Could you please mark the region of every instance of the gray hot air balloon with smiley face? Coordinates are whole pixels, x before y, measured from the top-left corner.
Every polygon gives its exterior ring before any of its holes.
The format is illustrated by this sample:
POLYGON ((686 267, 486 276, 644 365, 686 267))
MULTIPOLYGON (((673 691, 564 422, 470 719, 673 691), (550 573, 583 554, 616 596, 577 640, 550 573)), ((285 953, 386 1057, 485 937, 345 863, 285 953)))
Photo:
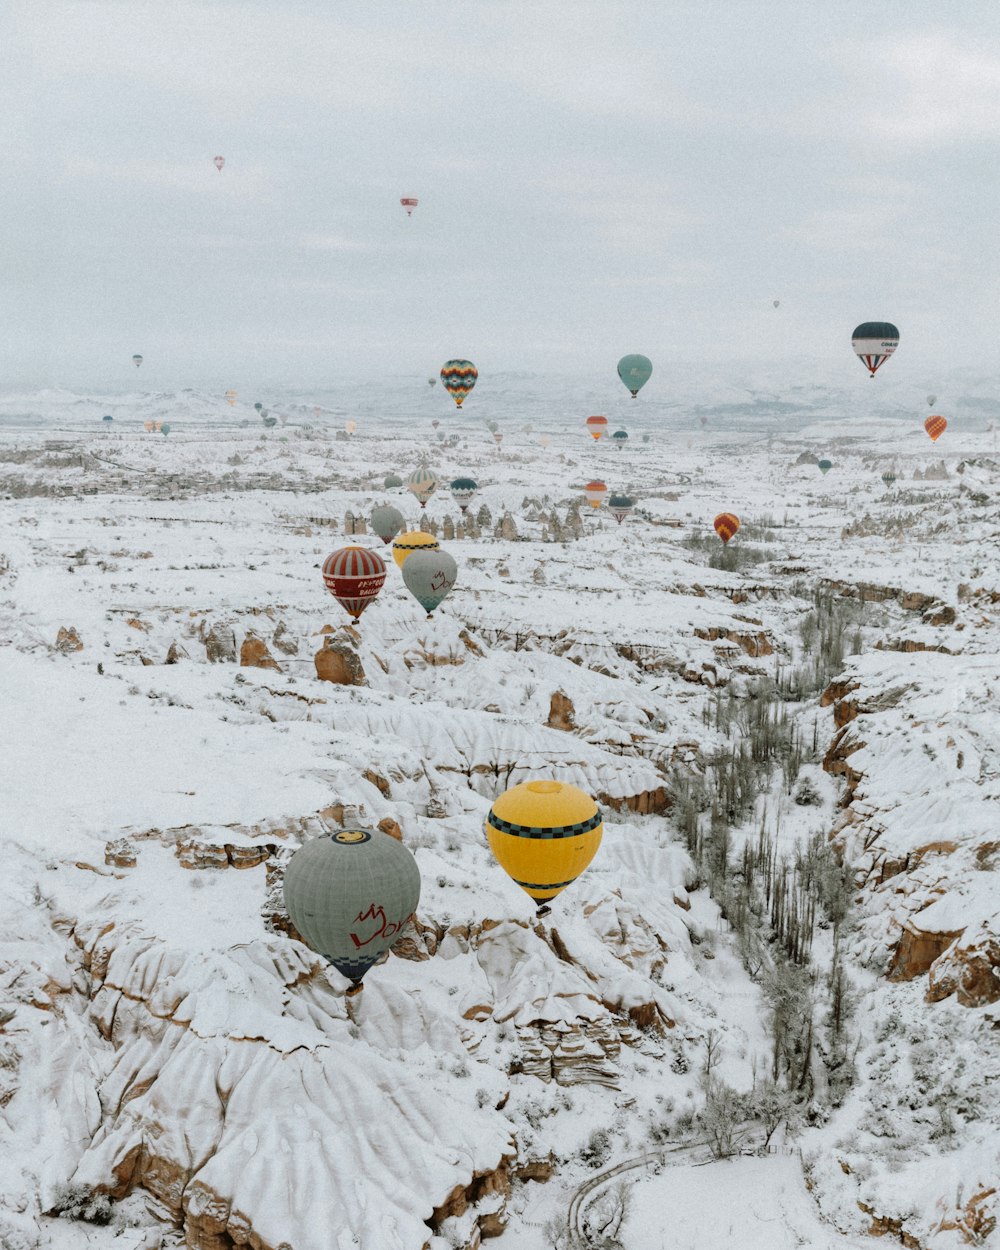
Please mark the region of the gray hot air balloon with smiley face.
POLYGON ((348 828, 310 840, 295 852, 287 864, 284 877, 284 899, 289 916, 304 941, 353 983, 353 991, 360 989, 364 975, 397 940, 419 902, 421 877, 414 856, 401 842, 376 829, 348 828))

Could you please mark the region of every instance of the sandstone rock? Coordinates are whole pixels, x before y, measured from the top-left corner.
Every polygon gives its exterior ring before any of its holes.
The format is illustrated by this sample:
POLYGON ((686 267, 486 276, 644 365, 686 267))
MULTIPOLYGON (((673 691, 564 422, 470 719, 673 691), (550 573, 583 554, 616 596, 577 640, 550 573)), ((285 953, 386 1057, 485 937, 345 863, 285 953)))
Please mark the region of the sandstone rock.
POLYGON ((391 798, 391 792, 390 783, 384 777, 370 769, 363 771, 362 775, 368 782, 376 787, 385 798, 391 798))
POLYGON ((203 636, 208 661, 212 663, 229 662, 235 662, 237 657, 235 632, 232 627, 216 624, 208 633, 203 636))
POLYGON ((124 837, 107 841, 105 848, 105 864, 117 867, 134 867, 137 862, 137 856, 135 844, 129 839, 124 837))
POLYGON ((255 667, 277 671, 281 671, 280 667, 271 655, 264 640, 253 633, 248 633, 242 642, 240 654, 240 667, 255 667))
POLYGON ((574 719, 575 709, 571 699, 561 691, 554 691, 551 697, 549 714, 547 722, 548 727, 565 731, 571 732, 576 728, 574 719))
POLYGON ((929 986, 926 997, 930 1001, 940 1001, 955 992, 959 1005, 974 1008, 1000 1001, 1000 934, 991 931, 985 925, 971 934, 963 933, 958 941, 935 960, 930 968, 929 986))
POLYGON ((888 980, 899 981, 910 980, 927 972, 931 966, 962 934, 963 930, 946 932, 926 931, 919 928, 919 913, 904 923, 899 941, 896 946, 886 975, 888 980))
POLYGON ((60 627, 57 636, 55 647, 62 655, 82 651, 84 646, 75 627, 60 627))
POLYGON ((368 683, 358 654, 347 642, 335 640, 332 636, 326 636, 323 647, 315 654, 314 660, 318 679, 336 684, 352 686, 360 686, 368 683))
POLYGON ((399 841, 403 841, 403 835, 401 827, 395 820, 390 817, 386 817, 378 822, 377 828, 383 832, 399 841))
POLYGON ((696 627, 694 631, 695 636, 708 641, 715 641, 722 639, 733 643, 740 647, 747 655, 755 658, 773 654, 774 649, 767 635, 763 630, 753 633, 740 632, 732 629, 724 629, 717 627, 696 627))
POLYGON ((171 642, 166 656, 165 663, 169 665, 177 664, 182 660, 189 658, 186 649, 175 641, 171 642))
POLYGON ((289 656, 298 654, 298 641, 290 634, 284 621, 279 621, 272 637, 272 645, 282 653, 289 656))

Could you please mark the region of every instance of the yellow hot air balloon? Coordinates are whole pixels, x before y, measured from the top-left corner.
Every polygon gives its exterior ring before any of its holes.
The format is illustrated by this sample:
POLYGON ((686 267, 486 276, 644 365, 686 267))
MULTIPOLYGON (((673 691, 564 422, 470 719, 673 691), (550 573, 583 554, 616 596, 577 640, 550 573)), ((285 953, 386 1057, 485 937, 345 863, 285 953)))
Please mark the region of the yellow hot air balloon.
POLYGON ((485 825, 489 844, 498 862, 507 874, 538 903, 540 912, 547 910, 546 904, 580 875, 593 859, 600 845, 603 831, 602 815, 594 799, 575 786, 552 780, 530 780, 507 790, 493 804, 485 825))
POLYGON ((401 570, 409 555, 414 551, 422 549, 439 549, 439 542, 433 535, 420 531, 412 531, 400 535, 393 541, 392 548, 393 559, 401 570))
POLYGON ((231 406, 235 406, 238 396, 237 390, 230 389, 225 392, 226 402, 231 406))

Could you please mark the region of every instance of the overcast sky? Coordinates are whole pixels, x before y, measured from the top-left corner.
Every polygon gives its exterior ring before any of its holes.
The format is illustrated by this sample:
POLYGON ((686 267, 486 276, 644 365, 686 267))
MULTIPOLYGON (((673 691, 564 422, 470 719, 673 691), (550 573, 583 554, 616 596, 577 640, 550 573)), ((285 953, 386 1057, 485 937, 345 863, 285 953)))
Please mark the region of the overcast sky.
POLYGON ((594 371, 635 350, 657 363, 797 357, 803 370, 850 357, 850 332, 859 320, 892 319, 902 330, 894 370, 909 356, 926 373, 960 364, 998 365, 998 224, 1000 193, 1000 8, 996 0, 864 0, 523 0, 239 0, 207 4, 192 0, 4 0, 0 5, 2 194, 0 384, 135 384, 131 353, 142 352, 144 386, 296 382, 435 371, 448 356, 468 356, 484 370, 594 371), (402 194, 421 199, 411 220, 398 205, 402 194))

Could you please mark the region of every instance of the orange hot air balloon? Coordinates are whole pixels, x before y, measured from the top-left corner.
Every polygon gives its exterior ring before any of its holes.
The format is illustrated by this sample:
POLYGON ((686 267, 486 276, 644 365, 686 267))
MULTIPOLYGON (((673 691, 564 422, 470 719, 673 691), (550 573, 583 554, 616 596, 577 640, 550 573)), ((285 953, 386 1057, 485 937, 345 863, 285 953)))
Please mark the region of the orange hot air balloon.
POLYGON ((601 507, 609 492, 607 485, 603 481, 597 480, 586 483, 583 489, 585 497, 590 506, 596 510, 601 507))
POLYGON ((596 415, 587 417, 585 425, 592 436, 597 442, 606 433, 608 424, 607 417, 596 415))
POLYGON ((947 421, 942 415, 931 415, 925 420, 924 425, 925 430, 933 442, 936 442, 947 427, 947 421))
POLYGON ((713 524, 716 532, 724 544, 728 544, 738 531, 740 527, 740 519, 733 513, 721 513, 715 517, 713 524))

